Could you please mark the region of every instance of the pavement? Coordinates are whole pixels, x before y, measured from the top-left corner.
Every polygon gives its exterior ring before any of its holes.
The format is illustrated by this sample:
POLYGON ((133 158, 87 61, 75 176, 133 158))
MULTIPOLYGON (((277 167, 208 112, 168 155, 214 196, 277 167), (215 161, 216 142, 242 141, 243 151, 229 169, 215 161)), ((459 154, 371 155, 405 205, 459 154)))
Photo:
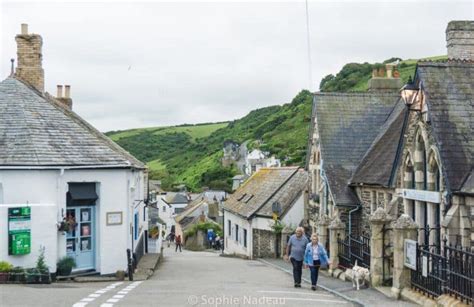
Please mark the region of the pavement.
POLYGON ((136 288, 132 294, 127 296, 114 306, 261 306, 313 306, 323 304, 327 306, 353 306, 355 305, 324 290, 312 291, 309 285, 305 285, 301 288, 295 289, 290 276, 283 272, 258 261, 244 260, 236 258, 221 257, 215 252, 194 252, 185 250, 181 253, 165 247, 164 252, 164 257, 157 270, 155 275, 136 288))
MULTIPOLYGON (((164 248, 164 256, 152 277, 144 281, 124 281, 84 283, 62 282, 49 285, 0 285, 0 306, 46 306, 51 307, 62 306, 85 307, 142 306, 276 306, 300 307, 320 305, 329 306, 360 306, 359 301, 368 306, 410 306, 405 302, 391 300, 372 289, 365 289, 357 292, 350 289, 352 284, 321 276, 320 287, 317 291, 311 291, 309 283, 304 283, 301 288, 294 288, 291 275, 286 272, 290 265, 280 260, 245 260, 238 258, 222 257, 216 252, 199 252, 185 251, 176 253, 173 248, 164 248)), ((305 270, 305 279, 310 277, 305 270)))
MULTIPOLYGON (((344 281, 333 277, 329 277, 328 271, 322 271, 318 278, 318 287, 325 289, 330 292, 353 303, 354 305, 372 307, 385 306, 383 307, 412 306, 419 306, 410 302, 398 300, 385 296, 383 293, 373 288, 362 288, 358 291, 354 289, 351 282, 344 281)), ((292 274, 292 267, 291 263, 288 263, 281 259, 259 259, 259 261, 273 267, 281 270, 289 275, 292 274)), ((310 274, 308 269, 303 269, 303 279, 310 285, 310 274)))

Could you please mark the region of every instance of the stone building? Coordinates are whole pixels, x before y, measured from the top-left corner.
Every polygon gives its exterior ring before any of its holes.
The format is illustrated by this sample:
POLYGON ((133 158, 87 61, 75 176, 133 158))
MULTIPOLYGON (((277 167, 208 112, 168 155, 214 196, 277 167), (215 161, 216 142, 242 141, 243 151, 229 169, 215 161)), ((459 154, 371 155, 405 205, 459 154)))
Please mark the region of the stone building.
MULTIPOLYGON (((399 78, 388 77, 390 73, 384 78, 376 77, 378 82, 370 82, 370 92, 364 93, 315 93, 314 99, 308 162, 310 177, 308 216, 311 226, 317 227, 319 220, 329 221, 339 216, 347 225, 347 229, 356 232, 360 232, 363 214, 367 215, 374 211, 377 205, 383 204, 389 196, 394 193, 393 189, 378 185, 358 191, 349 186, 350 181, 353 174, 378 136, 380 130, 389 125, 397 110, 395 106, 399 97, 398 93, 392 90, 400 84, 399 78), (358 194, 368 194, 369 204, 374 194, 374 204, 363 208, 358 194), (391 83, 392 89, 387 89, 391 83)), ((327 239, 325 229, 313 229, 321 234, 323 240, 327 239)))
POLYGON ((303 220, 304 195, 303 191, 307 183, 307 172, 297 167, 281 167, 279 168, 262 168, 253 175, 224 202, 224 253, 239 255, 250 259, 260 257, 281 257, 286 244, 285 229, 276 229, 275 224, 287 229, 295 229, 303 220))
MULTIPOLYGON (((308 213, 316 230, 326 239, 327 223, 337 217, 346 224, 346 231, 370 232, 369 217, 381 206, 392 220, 404 213, 409 214, 419 226, 430 228, 428 244, 439 245, 442 237, 446 234, 449 242, 471 247, 474 240, 472 222, 474 213, 473 200, 473 103, 474 86, 473 77, 474 23, 470 21, 454 21, 449 23, 446 33, 449 60, 440 62, 418 62, 413 83, 403 91, 391 91, 400 85, 390 73, 391 67, 387 67, 387 75, 384 81, 371 81, 368 93, 314 93, 313 122, 310 138, 308 165, 311 180, 308 213), (386 86, 385 82, 393 82, 394 87, 386 86), (404 96, 411 92, 410 101, 404 96)), ((418 241, 425 243, 421 232, 418 241)))

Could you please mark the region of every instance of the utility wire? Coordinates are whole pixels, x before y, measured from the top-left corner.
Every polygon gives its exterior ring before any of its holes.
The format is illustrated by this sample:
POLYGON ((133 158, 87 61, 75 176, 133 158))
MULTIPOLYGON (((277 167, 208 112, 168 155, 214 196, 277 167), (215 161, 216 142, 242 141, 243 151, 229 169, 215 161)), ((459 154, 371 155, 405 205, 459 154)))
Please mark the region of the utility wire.
POLYGON ((306 18, 307 38, 307 46, 308 66, 308 70, 309 86, 308 90, 312 91, 313 86, 312 71, 312 65, 311 50, 310 35, 309 16, 308 4, 308 0, 305 0, 306 14, 306 18))

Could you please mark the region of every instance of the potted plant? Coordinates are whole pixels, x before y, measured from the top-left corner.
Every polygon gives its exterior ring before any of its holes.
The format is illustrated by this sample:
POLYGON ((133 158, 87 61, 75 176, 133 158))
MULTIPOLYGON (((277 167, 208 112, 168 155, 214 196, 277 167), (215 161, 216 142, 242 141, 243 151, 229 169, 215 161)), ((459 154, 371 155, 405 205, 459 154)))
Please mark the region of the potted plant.
POLYGON ((7 283, 9 280, 9 273, 13 267, 14 266, 5 261, 0 261, 0 284, 5 283, 7 283))
POLYGON ((21 267, 14 267, 10 272, 10 282, 15 283, 22 283, 26 282, 25 275, 25 269, 21 267))
POLYGON ((26 282, 29 283, 51 283, 51 279, 48 266, 46 264, 44 253, 45 252, 45 248, 40 246, 40 250, 38 258, 36 263, 36 267, 35 268, 31 268, 26 270, 26 282))
POLYGON ((62 257, 57 263, 57 276, 67 276, 71 274, 72 268, 76 267, 76 264, 75 259, 69 256, 64 256, 66 257, 62 257))

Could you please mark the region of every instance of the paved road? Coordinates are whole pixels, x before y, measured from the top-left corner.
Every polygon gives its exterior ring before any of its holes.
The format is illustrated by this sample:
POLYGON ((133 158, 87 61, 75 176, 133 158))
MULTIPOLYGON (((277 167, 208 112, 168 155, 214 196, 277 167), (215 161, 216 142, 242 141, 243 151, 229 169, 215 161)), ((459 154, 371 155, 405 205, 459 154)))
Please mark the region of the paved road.
POLYGON ((71 306, 78 307, 85 306, 90 307, 99 306, 103 307, 122 306, 280 306, 314 306, 320 304, 327 306, 352 306, 351 304, 327 292, 320 290, 313 292, 306 283, 301 289, 292 288, 292 278, 288 274, 257 261, 247 261, 233 258, 219 257, 217 253, 205 252, 193 252, 185 251, 177 253, 170 249, 165 249, 165 258, 158 270, 152 278, 143 282, 73 283, 59 283, 51 285, 0 285, 0 306, 71 306))
POLYGON ((170 249, 165 249, 165 258, 156 274, 149 280, 140 285, 129 295, 119 302, 116 306, 251 306, 314 306, 321 303, 327 306, 352 306, 351 304, 327 292, 320 290, 313 292, 306 283, 301 289, 294 289, 290 275, 257 261, 248 261, 234 258, 220 257, 216 253, 204 252, 190 252, 176 253, 170 249))

